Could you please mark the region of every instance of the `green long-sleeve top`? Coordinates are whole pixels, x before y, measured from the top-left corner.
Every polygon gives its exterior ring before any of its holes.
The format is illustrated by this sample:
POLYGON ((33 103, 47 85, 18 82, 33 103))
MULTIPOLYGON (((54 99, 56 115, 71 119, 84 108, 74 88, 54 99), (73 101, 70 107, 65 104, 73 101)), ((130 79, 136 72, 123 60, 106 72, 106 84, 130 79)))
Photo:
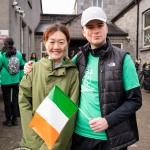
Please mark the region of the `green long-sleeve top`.
MULTIPOLYGON (((0 52, 0 67, 1 81, 1 85, 6 85, 18 83, 20 82, 20 71, 17 73, 13 75, 11 75, 8 71, 8 64, 10 57, 6 57, 6 52, 0 52)), ((21 55, 20 51, 17 50, 16 53, 17 58, 19 59, 20 67, 24 65, 22 57, 22 53, 21 55)))

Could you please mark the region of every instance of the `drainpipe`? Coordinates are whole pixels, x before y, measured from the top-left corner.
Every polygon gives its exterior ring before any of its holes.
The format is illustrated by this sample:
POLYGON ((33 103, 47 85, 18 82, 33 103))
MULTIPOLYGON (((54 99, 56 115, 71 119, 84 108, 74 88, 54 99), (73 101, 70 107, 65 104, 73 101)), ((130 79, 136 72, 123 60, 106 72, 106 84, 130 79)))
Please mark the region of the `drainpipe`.
POLYGON ((136 58, 138 61, 139 57, 138 51, 139 49, 139 42, 138 44, 139 40, 139 0, 135 0, 135 2, 137 5, 137 29, 136 33, 137 31, 136 36, 136 58))

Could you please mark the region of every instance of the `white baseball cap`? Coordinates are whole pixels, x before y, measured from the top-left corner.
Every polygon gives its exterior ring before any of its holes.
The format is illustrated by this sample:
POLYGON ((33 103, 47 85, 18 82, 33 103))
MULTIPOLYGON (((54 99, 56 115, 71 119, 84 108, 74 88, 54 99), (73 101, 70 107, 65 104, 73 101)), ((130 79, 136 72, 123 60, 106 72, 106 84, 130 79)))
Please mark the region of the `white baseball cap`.
POLYGON ((105 22, 107 21, 107 17, 105 13, 102 8, 98 7, 91 6, 93 7, 90 7, 84 10, 82 14, 81 21, 81 25, 84 26, 90 21, 93 20, 99 20, 105 22))

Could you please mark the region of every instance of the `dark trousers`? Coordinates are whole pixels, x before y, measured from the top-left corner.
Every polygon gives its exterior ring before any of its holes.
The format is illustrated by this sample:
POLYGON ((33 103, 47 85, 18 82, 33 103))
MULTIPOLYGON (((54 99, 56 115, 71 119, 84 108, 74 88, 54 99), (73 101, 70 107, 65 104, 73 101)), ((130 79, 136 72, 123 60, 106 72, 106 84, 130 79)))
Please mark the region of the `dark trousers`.
POLYGON ((18 101, 18 99, 19 85, 17 82, 17 84, 1 85, 2 92, 3 96, 4 103, 5 115, 7 119, 11 119, 11 117, 17 117, 19 112, 18 101))
MULTIPOLYGON (((74 133, 73 136, 72 142, 72 146, 71 150, 110 150, 110 147, 108 142, 106 141, 98 140, 89 138, 83 137, 74 133)), ((127 150, 127 147, 126 147, 122 149, 119 150, 127 150)))

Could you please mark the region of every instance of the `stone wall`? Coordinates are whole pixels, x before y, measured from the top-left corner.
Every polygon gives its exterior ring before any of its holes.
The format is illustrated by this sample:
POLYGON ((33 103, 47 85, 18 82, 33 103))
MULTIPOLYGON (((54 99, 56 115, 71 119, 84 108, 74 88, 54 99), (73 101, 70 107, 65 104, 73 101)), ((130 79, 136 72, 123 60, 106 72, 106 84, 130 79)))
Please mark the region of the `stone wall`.
MULTIPOLYGON (((103 8, 107 15, 109 21, 110 19, 111 21, 111 17, 112 18, 124 8, 133 0, 103 0, 103 8)), ((77 0, 78 6, 77 5, 77 10, 78 14, 82 13, 84 9, 89 8, 87 7, 92 6, 92 0, 77 0)))
MULTIPOLYGON (((8 30, 8 35, 9 33, 9 23, 10 25, 9 20, 9 0, 4 0, 6 1, 1 1, 0 4, 0 30, 8 30)), ((2 49, 3 45, 4 44, 0 42, 0 49, 2 49)))
MULTIPOLYGON (((136 46, 137 38, 136 40, 137 34, 137 5, 135 5, 135 6, 120 18, 115 22, 115 24, 125 31, 128 32, 130 39, 129 46, 129 50, 133 57, 134 61, 136 60, 136 46)), ((144 62, 150 61, 150 47, 144 48, 143 45, 143 12, 144 12, 149 9, 150 9, 150 5, 149 0, 142 0, 139 5, 139 30, 138 35, 139 33, 138 48, 138 58, 141 59, 141 66, 140 66, 141 68, 144 62)))
POLYGON ((108 20, 110 20, 115 16, 123 9, 133 0, 103 0, 103 5, 105 6, 103 6, 108 18, 108 20))
POLYGON ((144 43, 143 45, 143 13, 147 10, 149 9, 150 11, 150 1, 148 0, 144 0, 140 2, 140 7, 139 12, 140 10, 139 23, 140 21, 139 28, 139 50, 140 56, 142 63, 142 64, 149 61, 150 63, 150 46, 146 48, 143 47, 144 43))
POLYGON ((121 28, 123 30, 128 33, 128 35, 130 39, 130 41, 128 43, 128 50, 133 57, 134 62, 136 58, 136 36, 137 24, 136 26, 137 18, 136 7, 135 7, 129 11, 127 12, 129 13, 124 14, 119 20, 114 23, 121 28), (131 18, 132 15, 132 20, 131 18))

